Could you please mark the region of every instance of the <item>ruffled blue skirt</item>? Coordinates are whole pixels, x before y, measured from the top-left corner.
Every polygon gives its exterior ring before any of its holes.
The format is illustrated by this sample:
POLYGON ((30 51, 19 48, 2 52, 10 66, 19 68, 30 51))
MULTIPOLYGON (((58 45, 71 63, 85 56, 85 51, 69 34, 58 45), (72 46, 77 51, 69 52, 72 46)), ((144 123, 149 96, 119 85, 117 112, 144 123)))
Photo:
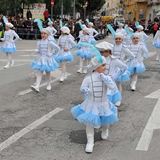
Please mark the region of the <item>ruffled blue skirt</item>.
POLYGON ((18 50, 15 48, 4 48, 2 45, 1 50, 2 52, 9 53, 10 54, 16 52, 18 50))
POLYGON ((128 69, 128 70, 132 76, 135 72, 136 73, 139 74, 145 72, 146 70, 145 66, 140 66, 132 65, 134 66, 130 66, 128 69))
POLYGON ((74 58, 72 54, 68 54, 66 55, 58 55, 54 56, 54 57, 56 61, 56 62, 61 63, 64 61, 66 61, 70 62, 74 60, 74 58))
POLYGON ((79 56, 84 59, 89 59, 94 55, 90 52, 88 53, 86 52, 81 51, 83 50, 78 50, 74 52, 76 53, 75 54, 78 56, 79 56))
POLYGON ((88 112, 84 111, 81 107, 82 107, 80 104, 76 106, 71 109, 71 112, 74 118, 76 118, 79 122, 84 124, 88 126, 98 127, 104 125, 108 125, 113 124, 118 121, 118 117, 116 116, 117 112, 117 107, 116 107, 112 104, 110 102, 110 109, 112 113, 111 114, 107 116, 103 115, 99 115, 95 114, 92 112, 88 112))
POLYGON ((111 94, 107 94, 107 97, 111 103, 112 102, 114 104, 117 102, 122 100, 122 96, 120 92, 119 91, 114 94, 112 96, 111 94))
POLYGON ((55 61, 53 57, 49 58, 47 58, 39 57, 35 59, 30 65, 33 70, 40 70, 42 73, 44 71, 49 72, 53 71, 59 67, 58 63, 55 61))
POLYGON ((157 48, 160 48, 160 43, 153 43, 153 46, 157 48))
POLYGON ((131 72, 127 71, 126 72, 119 76, 115 79, 115 82, 126 82, 130 80, 130 73, 131 72))

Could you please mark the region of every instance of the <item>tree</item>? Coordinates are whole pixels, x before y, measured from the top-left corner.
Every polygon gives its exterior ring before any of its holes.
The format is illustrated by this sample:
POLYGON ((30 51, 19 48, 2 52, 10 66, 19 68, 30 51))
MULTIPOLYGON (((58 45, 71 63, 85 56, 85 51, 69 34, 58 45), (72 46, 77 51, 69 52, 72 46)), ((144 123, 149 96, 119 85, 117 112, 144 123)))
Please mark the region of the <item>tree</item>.
POLYGON ((86 11, 87 15, 94 15, 96 11, 101 9, 101 7, 105 4, 105 0, 81 0, 77 0, 76 7, 77 11, 79 11, 82 15, 84 12, 84 8, 83 7, 87 1, 88 1, 88 6, 87 4, 86 11))

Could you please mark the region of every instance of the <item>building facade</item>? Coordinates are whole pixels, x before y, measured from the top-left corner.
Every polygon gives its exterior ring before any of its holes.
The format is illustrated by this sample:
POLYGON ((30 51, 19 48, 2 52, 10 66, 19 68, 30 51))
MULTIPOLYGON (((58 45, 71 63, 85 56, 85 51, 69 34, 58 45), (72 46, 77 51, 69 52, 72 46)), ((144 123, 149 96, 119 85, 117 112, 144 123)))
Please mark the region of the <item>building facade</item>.
POLYGON ((146 19, 147 23, 149 19, 150 20, 153 21, 155 17, 160 17, 160 14, 159 16, 155 16, 159 13, 160 13, 160 0, 148 0, 147 6, 148 8, 146 19))
POLYGON ((126 20, 130 20, 133 21, 131 20, 139 21, 143 19, 146 19, 147 13, 147 8, 148 10, 147 4, 148 0, 126 0, 123 2, 124 6, 124 16, 126 20))

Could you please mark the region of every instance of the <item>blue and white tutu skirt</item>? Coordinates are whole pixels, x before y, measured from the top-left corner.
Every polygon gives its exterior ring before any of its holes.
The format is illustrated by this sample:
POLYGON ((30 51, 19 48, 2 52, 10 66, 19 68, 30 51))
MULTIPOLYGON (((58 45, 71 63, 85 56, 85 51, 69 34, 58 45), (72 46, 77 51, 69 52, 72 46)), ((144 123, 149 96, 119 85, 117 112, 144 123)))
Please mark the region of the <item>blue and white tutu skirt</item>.
POLYGON ((58 54, 54 56, 54 60, 55 58, 56 62, 61 63, 64 61, 70 62, 74 60, 74 59, 73 55, 69 52, 65 52, 64 54, 58 54))
POLYGON ((126 82, 130 80, 130 72, 128 71, 124 71, 126 72, 116 78, 115 81, 116 82, 126 82))
POLYGON ((113 124, 118 121, 117 112, 117 107, 115 107, 115 105, 108 101, 104 103, 98 103, 94 102, 92 103, 90 102, 88 103, 89 100, 87 98, 83 103, 76 106, 71 109, 71 112, 74 118, 76 118, 79 122, 84 124, 88 126, 96 127, 100 127, 100 126, 113 124))
POLYGON ((7 41, 5 42, 4 43, 1 48, 1 51, 7 53, 11 54, 12 53, 16 52, 17 50, 15 44, 7 41))
POLYGON ((153 43, 153 46, 157 48, 160 48, 160 43, 153 43))
POLYGON ((91 41, 91 45, 92 43, 93 45, 97 43, 98 42, 94 39, 92 39, 91 41))
POLYGON ((59 67, 58 63, 55 61, 53 57, 49 58, 50 57, 37 57, 30 65, 33 70, 40 70, 42 73, 44 71, 49 72, 53 71, 59 67))
POLYGON ((84 59, 89 59, 93 56, 92 52, 85 52, 80 49, 80 50, 75 51, 75 53, 78 57, 79 56, 84 59))

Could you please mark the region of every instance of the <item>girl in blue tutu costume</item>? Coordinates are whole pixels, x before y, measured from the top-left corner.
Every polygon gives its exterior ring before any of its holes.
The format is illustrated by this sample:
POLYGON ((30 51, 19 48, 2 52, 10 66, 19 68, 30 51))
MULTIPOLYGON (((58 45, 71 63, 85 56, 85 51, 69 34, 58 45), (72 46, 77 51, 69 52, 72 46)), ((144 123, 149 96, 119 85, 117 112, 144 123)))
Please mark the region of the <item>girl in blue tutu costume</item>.
POLYGON ((79 35, 79 39, 80 38, 78 45, 77 43, 77 48, 78 48, 80 49, 76 51, 75 54, 80 57, 79 68, 77 71, 77 73, 81 73, 79 74, 83 73, 85 74, 87 73, 87 69, 85 67, 84 70, 82 70, 83 66, 87 66, 89 62, 89 60, 93 55, 90 49, 90 47, 86 46, 81 46, 79 43, 83 42, 91 44, 91 40, 89 34, 90 36, 90 32, 89 28, 85 27, 83 27, 82 30, 82 34, 79 35))
POLYGON ((53 26, 53 22, 49 19, 48 25, 47 29, 50 31, 50 35, 49 35, 48 39, 55 43, 57 43, 55 39, 54 40, 54 36, 57 32, 57 31, 53 26))
POLYGON ((153 45, 156 49, 156 53, 157 55, 156 60, 158 61, 160 57, 160 27, 159 29, 156 33, 153 39, 153 45))
POLYGON ((6 69, 14 65, 14 60, 12 58, 11 54, 17 51, 15 44, 15 43, 19 38, 19 37, 15 32, 15 31, 10 28, 13 28, 13 25, 10 23, 5 23, 5 27, 4 38, 1 38, 2 41, 4 41, 4 43, 1 48, 1 51, 6 53, 7 59, 7 63, 4 67, 4 69, 6 69))
POLYGON ((94 26, 92 22, 89 22, 88 25, 89 31, 90 29, 90 34, 89 35, 91 40, 91 44, 96 44, 97 42, 94 37, 96 37, 99 33, 92 27, 94 26))
MULTIPOLYGON (((97 49, 102 53, 100 54, 106 58, 106 69, 104 73, 106 75, 111 76, 111 77, 115 83, 115 79, 119 76, 123 74, 123 73, 127 71, 128 68, 126 64, 125 64, 121 61, 112 55, 113 45, 110 43, 106 42, 102 42, 100 43, 95 45, 97 49)), ((113 90, 107 89, 107 95, 109 100, 117 106, 120 106, 121 104, 122 97, 121 94, 118 89, 116 85, 115 84, 115 88, 113 90)))
POLYGON ((73 37, 70 34, 70 30, 69 28, 64 26, 64 27, 61 28, 61 35, 58 40, 58 44, 60 48, 60 50, 57 55, 54 56, 54 57, 57 62, 62 64, 62 74, 60 80, 60 82, 63 82, 66 78, 67 80, 66 67, 67 62, 69 62, 73 61, 73 59, 74 59, 72 54, 71 54, 70 50, 76 46, 76 42, 75 44, 73 37))
MULTIPOLYGON (((120 33, 116 33, 115 38, 115 43, 113 49, 112 55, 114 56, 121 61, 127 65, 128 67, 127 63, 128 65, 128 62, 134 59, 134 54, 129 50, 127 46, 122 44, 124 36, 123 34, 119 32, 120 33)), ((122 93, 122 84, 120 83, 125 82, 130 80, 130 73, 127 71, 125 71, 122 75, 118 76, 115 80, 119 91, 122 93)))
POLYGON ((47 80, 47 85, 46 90, 51 90, 51 83, 50 85, 51 77, 51 71, 53 71, 57 68, 59 67, 58 64, 53 57, 53 53, 54 54, 60 50, 59 46, 54 43, 48 39, 49 34, 50 36, 50 31, 47 29, 45 28, 41 30, 41 35, 42 39, 37 43, 37 49, 35 51, 38 55, 38 57, 31 63, 31 67, 33 70, 37 70, 37 74, 36 83, 33 85, 31 85, 31 89, 37 92, 39 92, 39 88, 41 81, 44 70, 46 72, 47 80), (54 48, 54 52, 53 50, 54 48))
POLYGON ((83 103, 76 106, 71 109, 71 112, 74 117, 81 123, 85 124, 86 126, 87 144, 85 150, 85 151, 90 153, 93 151, 94 141, 94 128, 98 128, 102 127, 102 129, 101 138, 105 140, 108 136, 108 125, 113 124, 118 121, 117 113, 117 109, 114 104, 110 103, 106 95, 107 89, 107 88, 114 89, 115 85, 110 76, 105 76, 104 73, 106 69, 106 61, 105 57, 101 56, 101 58, 94 57, 89 64, 90 68, 92 68, 93 72, 85 77, 80 88, 80 92, 86 96, 86 100, 83 103))
POLYGON ((139 74, 143 73, 146 69, 144 64, 143 62, 144 58, 145 60, 148 54, 148 51, 145 45, 140 42, 140 37, 142 36, 138 33, 135 33, 132 39, 132 43, 129 47, 129 49, 130 49, 133 54, 134 52, 135 59, 134 57, 133 61, 129 62, 129 67, 128 69, 131 75, 131 84, 130 84, 132 92, 133 90, 134 92, 136 88, 136 84, 138 79, 138 74, 139 74))

